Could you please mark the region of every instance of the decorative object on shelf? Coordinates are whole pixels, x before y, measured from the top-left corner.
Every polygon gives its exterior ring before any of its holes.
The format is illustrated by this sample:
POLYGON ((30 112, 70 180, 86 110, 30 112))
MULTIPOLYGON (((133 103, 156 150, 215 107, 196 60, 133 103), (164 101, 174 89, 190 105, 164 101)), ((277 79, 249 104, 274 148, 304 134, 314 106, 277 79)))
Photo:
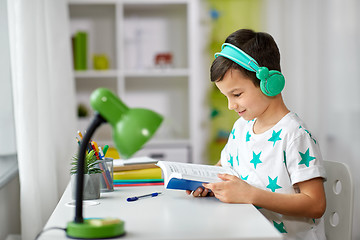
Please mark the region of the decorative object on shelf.
POLYGON ((105 88, 99 88, 92 93, 90 100, 92 108, 97 112, 86 133, 81 142, 78 155, 76 186, 75 218, 73 222, 68 222, 66 230, 68 238, 85 238, 87 239, 116 237, 125 234, 124 221, 114 218, 110 222, 103 218, 99 218, 95 225, 91 220, 83 218, 83 209, 82 205, 83 199, 85 156, 91 138, 97 128, 103 123, 107 122, 112 126, 113 134, 113 140, 120 155, 126 158, 131 156, 137 151, 151 138, 158 128, 163 120, 162 116, 150 110, 138 108, 129 108, 109 90, 105 88))
MULTIPOLYGON (((95 153, 92 149, 90 152, 86 154, 85 160, 84 173, 84 180, 83 199, 85 200, 100 199, 100 174, 103 171, 97 167, 98 165, 95 153)), ((72 159, 71 165, 73 166, 70 171, 71 176, 72 196, 74 200, 76 196, 75 186, 78 171, 77 164, 78 160, 78 156, 74 155, 72 159)))
POLYGON ((74 69, 77 70, 87 70, 87 54, 88 40, 88 36, 87 32, 79 31, 72 38, 73 53, 74 63, 74 69))
POLYGON ((157 67, 164 68, 168 68, 172 67, 173 60, 173 56, 172 53, 168 52, 164 53, 159 53, 155 55, 155 66, 157 67))
POLYGON ((78 103, 77 109, 77 113, 79 118, 89 117, 88 116, 89 112, 88 108, 85 104, 81 103, 79 105, 78 103))
POLYGON ((93 57, 93 69, 96 70, 108 70, 109 68, 109 59, 107 55, 105 54, 94 54, 93 57))

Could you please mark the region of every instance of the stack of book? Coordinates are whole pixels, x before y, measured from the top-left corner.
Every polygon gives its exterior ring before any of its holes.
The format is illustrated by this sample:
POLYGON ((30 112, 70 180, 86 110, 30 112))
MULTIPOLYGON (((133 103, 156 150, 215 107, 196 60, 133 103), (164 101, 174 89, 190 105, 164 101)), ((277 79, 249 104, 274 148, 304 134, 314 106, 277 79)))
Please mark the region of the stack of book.
POLYGON ((162 172, 160 167, 156 166, 157 160, 151 158, 145 157, 135 158, 125 160, 117 159, 114 160, 114 171, 113 176, 114 180, 114 187, 142 186, 153 185, 163 185, 164 181, 162 177, 162 172))

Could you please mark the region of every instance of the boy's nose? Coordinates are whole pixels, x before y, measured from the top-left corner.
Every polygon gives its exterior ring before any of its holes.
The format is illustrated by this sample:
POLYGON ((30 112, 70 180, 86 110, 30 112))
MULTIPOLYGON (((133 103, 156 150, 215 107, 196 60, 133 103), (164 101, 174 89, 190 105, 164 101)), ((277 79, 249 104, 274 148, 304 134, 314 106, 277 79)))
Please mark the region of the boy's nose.
POLYGON ((229 110, 233 110, 237 108, 237 104, 230 101, 228 101, 228 108, 229 110))

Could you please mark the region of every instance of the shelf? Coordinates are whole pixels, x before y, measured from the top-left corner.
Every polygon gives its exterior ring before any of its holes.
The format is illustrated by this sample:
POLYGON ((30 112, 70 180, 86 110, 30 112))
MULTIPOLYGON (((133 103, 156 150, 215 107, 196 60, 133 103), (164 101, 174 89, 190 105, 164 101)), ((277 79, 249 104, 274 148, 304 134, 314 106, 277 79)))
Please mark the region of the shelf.
MULTIPOLYGON (((155 135, 144 148, 148 148, 167 151, 171 148, 176 150, 182 149, 188 153, 181 156, 186 162, 190 162, 194 159, 199 159, 199 153, 194 136, 198 135, 200 125, 196 115, 199 102, 195 93, 199 80, 197 72, 199 71, 197 53, 197 26, 200 22, 197 17, 198 6, 196 0, 69 0, 70 35, 82 31, 87 32, 87 70, 81 71, 74 71, 74 76, 77 98, 77 104, 88 110, 88 118, 78 118, 78 129, 84 131, 88 126, 94 113, 89 102, 90 95, 96 88, 105 87, 114 92, 129 107, 147 108, 155 111, 164 116, 164 121, 155 135), (94 54, 106 55, 109 60, 109 70, 93 70, 92 58, 94 54)), ((93 135, 97 142, 113 145, 110 124, 105 124, 93 135)))
POLYGON ((114 78, 118 76, 118 71, 116 70, 88 70, 84 71, 75 71, 74 74, 76 78, 114 78))
POLYGON ((160 69, 140 70, 127 70, 124 72, 124 76, 127 77, 186 77, 190 74, 189 73, 188 69, 168 69, 164 68, 166 69, 160 69))
MULTIPOLYGON (((152 77, 188 77, 189 73, 188 69, 181 69, 163 68, 165 69, 161 69, 139 70, 127 70, 123 72, 125 78, 126 77, 137 77, 141 78, 152 77)), ((74 74, 76 78, 116 78, 121 72, 122 71, 112 70, 87 70, 83 71, 75 71, 74 74)))
MULTIPOLYGON (((191 144, 189 140, 187 139, 161 139, 153 138, 147 143, 146 144, 144 147, 149 148, 174 148, 176 147, 183 148, 191 146, 191 144)), ((112 140, 105 139, 107 140, 100 140, 96 142, 101 145, 105 145, 114 146, 114 144, 112 140)))
POLYGON ((69 3, 72 4, 86 4, 84 5, 92 4, 96 5, 97 4, 115 4, 120 2, 124 4, 138 5, 142 5, 141 6, 149 4, 154 5, 167 4, 165 5, 174 4, 185 4, 190 0, 170 0, 172 1, 166 0, 99 0, 69 0, 69 3))

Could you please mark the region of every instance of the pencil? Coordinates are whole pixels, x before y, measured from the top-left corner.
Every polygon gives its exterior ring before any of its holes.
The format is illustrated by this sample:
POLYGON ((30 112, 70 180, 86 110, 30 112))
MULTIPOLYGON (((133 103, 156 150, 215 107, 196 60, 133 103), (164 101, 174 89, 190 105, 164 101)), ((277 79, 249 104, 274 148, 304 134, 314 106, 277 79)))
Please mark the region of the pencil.
POLYGON ((78 135, 80 136, 81 140, 83 139, 83 135, 82 135, 81 131, 78 131, 78 135))
POLYGON ((93 143, 94 142, 89 143, 91 144, 92 150, 94 150, 94 152, 97 160, 98 158, 99 160, 99 156, 97 152, 93 143))

